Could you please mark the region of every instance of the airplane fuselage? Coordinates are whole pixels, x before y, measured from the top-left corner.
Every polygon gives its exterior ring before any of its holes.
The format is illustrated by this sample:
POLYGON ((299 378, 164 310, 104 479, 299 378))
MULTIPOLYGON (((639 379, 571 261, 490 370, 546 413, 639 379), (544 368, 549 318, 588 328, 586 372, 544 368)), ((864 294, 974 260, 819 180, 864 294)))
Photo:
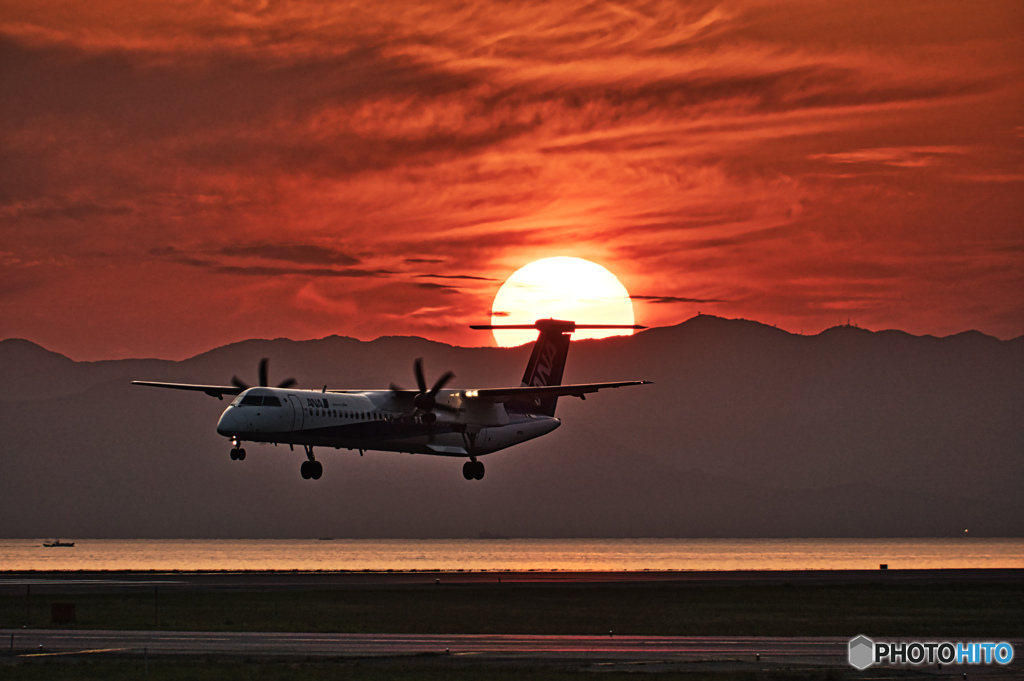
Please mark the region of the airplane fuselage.
POLYGON ((441 391, 436 400, 452 409, 437 416, 433 423, 413 414, 385 391, 356 391, 330 392, 260 387, 249 389, 240 394, 222 414, 217 426, 217 433, 240 442, 246 441, 357 450, 389 451, 461 457, 485 455, 549 433, 562 424, 558 417, 510 412, 501 404, 474 405, 466 403, 464 391, 441 391))

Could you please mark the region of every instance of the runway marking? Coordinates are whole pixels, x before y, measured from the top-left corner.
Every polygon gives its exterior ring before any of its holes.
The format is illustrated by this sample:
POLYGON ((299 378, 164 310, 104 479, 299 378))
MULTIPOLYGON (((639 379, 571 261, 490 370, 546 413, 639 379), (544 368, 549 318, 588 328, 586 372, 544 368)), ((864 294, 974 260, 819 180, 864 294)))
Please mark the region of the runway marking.
POLYGON ((32 653, 18 655, 18 657, 28 658, 33 657, 49 657, 101 653, 122 652, 132 650, 129 648, 103 648, 101 649, 96 649, 56 652, 32 653))
POLYGON ((70 585, 81 586, 103 586, 107 585, 132 586, 173 585, 188 584, 183 580, 131 580, 109 579, 49 578, 0 578, 0 586, 66 586, 70 585))

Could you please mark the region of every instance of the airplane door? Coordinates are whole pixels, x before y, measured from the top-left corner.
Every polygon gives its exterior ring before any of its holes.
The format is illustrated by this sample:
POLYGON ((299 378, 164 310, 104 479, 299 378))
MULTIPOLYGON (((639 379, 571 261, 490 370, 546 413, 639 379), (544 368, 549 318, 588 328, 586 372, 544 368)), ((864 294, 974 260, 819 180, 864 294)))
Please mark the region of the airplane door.
POLYGON ((288 400, 292 408, 292 426, 291 430, 297 431, 302 429, 304 421, 304 411, 300 401, 296 395, 288 395, 288 400))

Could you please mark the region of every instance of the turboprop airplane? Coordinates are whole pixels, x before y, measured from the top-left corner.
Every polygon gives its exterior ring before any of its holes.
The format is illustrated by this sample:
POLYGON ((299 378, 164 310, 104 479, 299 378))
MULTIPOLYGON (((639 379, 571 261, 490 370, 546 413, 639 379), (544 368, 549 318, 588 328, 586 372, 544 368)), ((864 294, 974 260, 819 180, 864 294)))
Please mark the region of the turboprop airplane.
POLYGON ((428 389, 421 358, 413 362, 418 390, 403 389, 393 384, 386 390, 298 390, 291 378, 274 387, 267 386, 267 358, 259 363, 260 386, 250 387, 234 376, 230 386, 223 386, 136 381, 132 384, 203 392, 222 400, 224 395, 236 396, 220 417, 216 432, 232 440, 231 459, 245 460, 244 441, 304 446, 307 459, 299 467, 303 479, 319 479, 323 472, 322 463, 314 457, 314 447, 332 447, 336 449, 389 451, 466 458, 462 472, 467 481, 484 477, 484 464, 477 458, 552 432, 562 423, 554 415, 558 397, 573 396, 585 399, 585 395, 602 389, 645 384, 650 381, 633 381, 561 385, 571 334, 577 329, 646 328, 641 326, 603 325, 579 325, 571 321, 544 319, 529 325, 478 325, 474 329, 535 329, 539 331, 520 387, 476 389, 444 389, 455 374, 448 370, 428 389))

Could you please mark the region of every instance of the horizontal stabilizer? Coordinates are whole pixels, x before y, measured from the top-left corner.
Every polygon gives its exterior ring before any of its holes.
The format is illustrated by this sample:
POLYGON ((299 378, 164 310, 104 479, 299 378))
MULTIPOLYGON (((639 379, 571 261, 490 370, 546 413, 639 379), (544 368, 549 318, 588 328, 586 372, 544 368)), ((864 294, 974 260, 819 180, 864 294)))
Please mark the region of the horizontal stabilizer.
POLYGON ((514 400, 528 400, 546 397, 574 396, 583 398, 584 394, 596 392, 600 389, 649 384, 653 382, 640 380, 636 381, 579 384, 544 386, 530 386, 488 389, 470 390, 465 392, 465 399, 478 399, 490 402, 504 402, 514 400))
POLYGON ((640 325, 591 324, 579 324, 572 321, 549 319, 541 319, 532 324, 488 325, 471 325, 470 328, 476 330, 528 330, 533 329, 541 331, 555 331, 563 333, 570 333, 579 329, 631 329, 640 330, 648 328, 640 325))

